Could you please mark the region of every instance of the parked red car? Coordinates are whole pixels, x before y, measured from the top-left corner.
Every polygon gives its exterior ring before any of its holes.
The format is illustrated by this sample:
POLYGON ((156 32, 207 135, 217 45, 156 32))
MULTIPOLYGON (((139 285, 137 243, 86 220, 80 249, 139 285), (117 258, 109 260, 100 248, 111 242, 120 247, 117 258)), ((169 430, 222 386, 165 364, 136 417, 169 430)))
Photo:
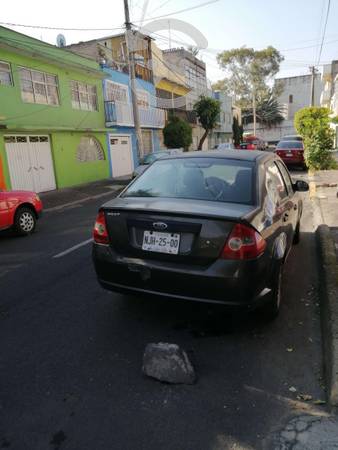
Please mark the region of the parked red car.
POLYGON ((265 150, 266 146, 265 142, 261 139, 253 135, 247 135, 249 136, 244 136, 243 141, 240 145, 241 150, 265 150))
POLYGON ((13 228, 15 232, 21 235, 27 235, 33 232, 35 228, 37 220, 41 215, 43 207, 40 198, 36 193, 28 191, 4 191, 0 190, 0 230, 13 228))
POLYGON ((304 157, 304 147, 303 142, 294 140, 296 141, 280 141, 277 146, 275 152, 283 161, 287 166, 301 166, 304 170, 306 168, 304 157))

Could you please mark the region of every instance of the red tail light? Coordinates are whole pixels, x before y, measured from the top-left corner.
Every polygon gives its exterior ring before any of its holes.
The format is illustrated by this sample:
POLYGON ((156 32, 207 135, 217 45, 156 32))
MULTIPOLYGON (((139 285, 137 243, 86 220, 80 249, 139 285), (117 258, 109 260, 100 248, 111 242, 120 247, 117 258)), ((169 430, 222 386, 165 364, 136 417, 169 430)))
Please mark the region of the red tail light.
POLYGON ((241 260, 252 259, 256 258, 261 255, 264 251, 266 247, 266 242, 258 232, 254 229, 252 227, 241 224, 236 224, 227 240, 227 241, 221 255, 221 258, 226 259, 232 259, 241 260))
POLYGON ((255 148, 256 148, 254 144, 248 144, 247 146, 247 150, 255 150, 255 148))
POLYGON ((93 231, 93 236, 94 242, 98 243, 99 244, 108 244, 109 240, 106 223, 105 216, 103 211, 100 211, 97 216, 93 231))

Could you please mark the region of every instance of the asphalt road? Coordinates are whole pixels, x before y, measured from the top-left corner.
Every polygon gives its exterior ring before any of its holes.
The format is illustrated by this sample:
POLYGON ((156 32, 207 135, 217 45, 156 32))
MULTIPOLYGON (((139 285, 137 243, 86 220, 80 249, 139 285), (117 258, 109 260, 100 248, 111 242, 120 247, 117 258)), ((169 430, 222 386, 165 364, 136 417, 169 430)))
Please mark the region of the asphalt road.
POLYGON ((232 316, 218 307, 173 301, 139 299, 105 292, 97 284, 92 266, 89 243, 63 255, 65 251, 89 239, 99 200, 56 212, 46 213, 33 236, 19 239, 7 233, 0 234, 0 447, 12 450, 206 450, 274 448, 270 436, 300 412, 323 414, 323 408, 296 398, 300 394, 310 394, 314 399, 323 399, 320 329, 317 299, 317 264, 310 202, 306 199, 300 244, 291 252, 286 269, 281 315, 274 323, 265 324, 257 314, 239 317, 232 316), (198 384, 191 386, 171 386, 145 378, 141 371, 143 351, 147 342, 176 342, 188 351, 198 374, 198 384))

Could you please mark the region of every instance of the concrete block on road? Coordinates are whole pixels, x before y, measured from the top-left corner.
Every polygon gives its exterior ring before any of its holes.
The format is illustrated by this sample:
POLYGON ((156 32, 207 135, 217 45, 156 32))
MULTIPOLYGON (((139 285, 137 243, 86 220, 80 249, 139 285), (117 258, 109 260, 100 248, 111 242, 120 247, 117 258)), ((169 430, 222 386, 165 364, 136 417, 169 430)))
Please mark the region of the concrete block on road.
POLYGON ((196 380, 196 377, 194 369, 185 351, 175 344, 165 343, 149 343, 146 347, 143 359, 143 373, 148 376, 156 379, 162 382, 174 384, 194 384, 196 380))

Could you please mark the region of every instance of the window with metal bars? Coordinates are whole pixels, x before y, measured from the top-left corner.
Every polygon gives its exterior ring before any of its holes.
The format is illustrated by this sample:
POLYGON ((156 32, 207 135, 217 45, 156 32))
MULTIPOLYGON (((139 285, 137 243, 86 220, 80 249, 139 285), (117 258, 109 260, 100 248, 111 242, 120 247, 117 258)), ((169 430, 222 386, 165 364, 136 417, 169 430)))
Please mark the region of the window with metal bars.
POLYGON ((11 71, 11 67, 9 63, 2 61, 0 61, 0 85, 5 85, 12 86, 13 84, 12 74, 11 71))
POLYGON ((34 70, 28 68, 20 67, 19 70, 19 74, 21 86, 21 91, 22 101, 30 103, 47 104, 56 106, 59 105, 59 97, 57 76, 50 74, 34 70))
POLYGON ((76 81, 71 81, 70 84, 71 91, 72 107, 76 109, 91 111, 97 111, 98 109, 97 95, 96 86, 83 83, 76 81))
POLYGON ((77 148, 77 158, 78 162, 90 162, 94 161, 105 160, 105 155, 101 145, 99 141, 93 136, 82 136, 79 144, 77 148))

